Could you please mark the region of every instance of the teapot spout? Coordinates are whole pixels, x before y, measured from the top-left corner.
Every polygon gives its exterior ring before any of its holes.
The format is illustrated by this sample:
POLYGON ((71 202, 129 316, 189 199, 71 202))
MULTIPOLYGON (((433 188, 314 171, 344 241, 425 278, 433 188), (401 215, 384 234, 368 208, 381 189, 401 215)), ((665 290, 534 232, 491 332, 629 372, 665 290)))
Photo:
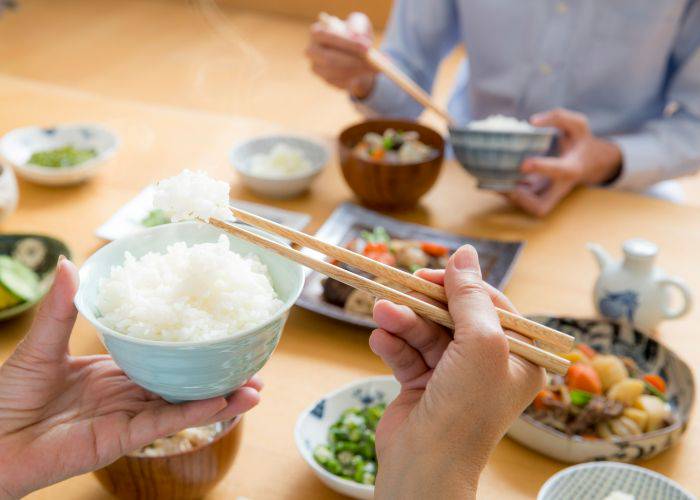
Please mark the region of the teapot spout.
POLYGON ((612 264, 612 259, 602 246, 596 243, 592 243, 588 242, 587 247, 595 257, 599 267, 601 271, 612 264))

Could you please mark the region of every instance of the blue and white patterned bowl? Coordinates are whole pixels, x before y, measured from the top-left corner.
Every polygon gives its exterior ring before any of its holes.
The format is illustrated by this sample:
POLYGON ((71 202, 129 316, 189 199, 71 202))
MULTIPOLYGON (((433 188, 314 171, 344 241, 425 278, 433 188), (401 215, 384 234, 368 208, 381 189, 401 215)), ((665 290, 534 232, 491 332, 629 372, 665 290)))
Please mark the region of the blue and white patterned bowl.
POLYGON ((613 492, 623 492, 633 496, 637 500, 693 500, 697 498, 683 489, 680 485, 658 473, 633 465, 610 462, 599 462, 573 466, 563 470, 553 476, 545 482, 538 495, 536 500, 603 500, 613 492))
POLYGON ((282 199, 298 196, 308 190, 315 179, 329 160, 329 150, 325 145, 315 140, 301 136, 289 135, 266 135, 247 140, 235 146, 229 154, 230 162, 244 184, 255 193, 269 198, 282 199), (276 144, 285 144, 302 151, 311 166, 310 172, 288 177, 264 177, 251 173, 251 159, 258 154, 268 154, 276 144))
POLYGON ((450 127, 449 131, 452 148, 457 159, 465 170, 477 179, 479 188, 503 192, 508 192, 513 190, 522 176, 520 169, 522 163, 527 157, 545 155, 551 150, 556 131, 550 128, 536 128, 531 132, 502 132, 479 130, 474 130, 467 127, 450 127))
POLYGON ((344 495, 354 498, 368 500, 374 498, 374 486, 362 484, 333 475, 317 463, 313 457, 313 451, 316 446, 328 443, 328 430, 338 419, 343 411, 352 406, 369 406, 383 402, 389 404, 398 394, 401 387, 393 376, 376 376, 354 382, 324 396, 301 413, 295 427, 295 441, 298 449, 304 459, 321 481, 330 488, 344 495))
POLYGON ((575 337, 576 341, 586 343, 601 352, 630 357, 646 372, 660 374, 667 382, 667 395, 677 419, 672 425, 656 431, 624 439, 606 440, 591 440, 565 434, 524 414, 512 425, 508 432, 509 437, 530 448, 554 459, 569 463, 607 460, 625 462, 647 459, 665 450, 680 440, 687 427, 695 397, 695 386, 692 373, 688 365, 669 349, 648 336, 627 326, 602 319, 579 319, 560 317, 536 316, 532 319, 575 337))
POLYGON ((39 184, 54 186, 72 185, 82 182, 95 175, 105 162, 115 154, 120 141, 114 133, 97 124, 66 124, 53 127, 30 126, 12 130, 0 139, 0 156, 12 165, 18 175, 29 181, 39 184), (69 145, 82 149, 92 148, 97 152, 97 156, 76 166, 56 168, 44 167, 27 163, 34 152, 53 149, 69 145))
MULTIPOLYGON (((239 332, 233 336, 217 340, 182 342, 151 341, 127 336, 111 329, 101 323, 96 301, 100 279, 109 275, 112 266, 122 265, 126 250, 137 258, 149 252, 164 252, 167 246, 182 241, 189 245, 206 242, 215 242, 222 232, 210 226, 194 222, 184 222, 158 226, 115 241, 100 249, 87 260, 80 270, 80 287, 75 299, 76 307, 98 331, 102 341, 119 367, 137 384, 171 402, 203 399, 227 395, 240 386, 263 367, 277 345, 290 308, 299 296, 303 283, 302 266, 252 244, 228 235, 233 251, 243 254, 256 254, 267 267, 275 289, 283 304, 280 311, 261 326, 239 332)), ((258 230, 247 228, 271 238, 275 238, 258 230)))

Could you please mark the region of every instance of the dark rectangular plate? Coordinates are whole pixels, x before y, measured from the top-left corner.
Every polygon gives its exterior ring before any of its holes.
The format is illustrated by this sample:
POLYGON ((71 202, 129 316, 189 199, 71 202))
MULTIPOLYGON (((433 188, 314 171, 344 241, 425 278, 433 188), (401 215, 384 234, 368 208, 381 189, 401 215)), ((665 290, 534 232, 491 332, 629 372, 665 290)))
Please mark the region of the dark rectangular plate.
MULTIPOLYGON (((426 240, 444 245, 453 251, 465 244, 472 244, 478 251, 484 277, 487 282, 500 289, 505 286, 514 265, 523 246, 523 241, 502 241, 472 238, 456 235, 424 226, 400 221, 350 203, 344 203, 336 209, 315 235, 325 242, 341 246, 358 236, 362 230, 370 230, 377 226, 383 226, 394 238, 426 240)), ((296 304, 311 311, 352 324, 372 328, 376 326, 371 317, 346 312, 343 308, 327 302, 322 298, 322 280, 326 277, 316 272, 310 272, 307 276, 301 295, 296 304)), ((326 258, 322 254, 305 248, 304 252, 310 254, 319 259, 326 258)))

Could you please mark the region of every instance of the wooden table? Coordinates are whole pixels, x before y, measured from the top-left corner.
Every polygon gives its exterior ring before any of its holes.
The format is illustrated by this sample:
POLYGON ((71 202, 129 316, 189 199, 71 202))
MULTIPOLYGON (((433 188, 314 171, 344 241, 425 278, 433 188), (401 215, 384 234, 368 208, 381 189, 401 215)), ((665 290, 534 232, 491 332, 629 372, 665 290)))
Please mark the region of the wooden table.
MULTIPOLYGON (((37 231, 61 237, 72 248, 76 262, 82 262, 103 243, 93 235, 94 229, 149 182, 178 172, 182 168, 204 168, 218 177, 232 180, 232 195, 260 202, 240 187, 225 159, 232 142, 278 128, 265 122, 109 99, 19 79, 0 76, 0 134, 20 125, 92 119, 114 128, 123 139, 119 154, 93 182, 73 188, 51 189, 20 182, 21 198, 18 211, 0 225, 2 232, 37 231)), ((598 270, 583 245, 596 240, 615 253, 623 240, 636 235, 652 239, 661 245, 660 263, 667 271, 684 277, 695 291, 700 290, 700 269, 694 258, 700 245, 700 211, 637 196, 594 190, 579 190, 546 220, 534 220, 511 210, 497 196, 477 191, 471 179, 455 163, 448 162, 437 184, 420 207, 401 218, 468 235, 523 240, 527 243, 506 291, 522 312, 592 315, 591 289, 598 270)), ((367 332, 294 307, 277 351, 261 373, 266 382, 262 403, 247 416, 243 447, 232 471, 210 497, 231 498, 240 495, 254 499, 304 498, 336 498, 315 477, 295 450, 292 433, 298 413, 322 394, 357 378, 389 372, 367 347, 367 332)), ((565 465, 545 458, 505 438, 498 446, 483 475, 479 492, 481 498, 533 498, 543 482, 565 465)), ((311 231, 320 225, 337 204, 352 197, 332 161, 308 196, 274 205, 312 214, 311 231)), ((680 445, 643 465, 674 478, 696 493, 700 493, 696 462, 700 449, 697 416, 680 445)), ((687 318, 663 325, 659 337, 693 365, 700 363, 695 327, 700 321, 700 309, 696 308, 687 318)), ((107 496, 91 475, 84 475, 35 493, 32 498, 99 498, 107 496)), ((31 317, 27 315, 0 325, 0 357, 7 357, 28 327, 31 317)), ((80 318, 70 343, 74 353, 81 354, 102 350, 94 330, 80 318)))

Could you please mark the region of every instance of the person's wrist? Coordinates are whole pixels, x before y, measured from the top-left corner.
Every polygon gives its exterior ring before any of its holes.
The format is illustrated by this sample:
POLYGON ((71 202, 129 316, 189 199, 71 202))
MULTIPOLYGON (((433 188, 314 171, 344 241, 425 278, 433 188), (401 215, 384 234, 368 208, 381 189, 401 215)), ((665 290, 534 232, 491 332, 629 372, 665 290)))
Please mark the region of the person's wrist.
POLYGON ((608 184, 618 177, 621 171, 623 158, 621 150, 618 145, 611 141, 600 138, 594 138, 594 154, 591 163, 591 167, 588 174, 584 180, 587 184, 596 185, 604 185, 608 184))
POLYGON ((475 498, 480 474, 486 462, 489 452, 482 453, 478 451, 481 447, 472 447, 469 440, 449 438, 447 433, 433 433, 424 428, 423 432, 407 432, 400 436, 396 436, 395 442, 401 442, 401 448, 382 450, 379 455, 379 474, 377 478, 377 498, 426 498, 430 496, 441 498, 457 498, 468 499, 475 498))
POLYGON ((373 90, 375 82, 375 75, 372 73, 367 73, 355 78, 351 83, 349 90, 352 97, 359 100, 363 100, 367 98, 373 90))

